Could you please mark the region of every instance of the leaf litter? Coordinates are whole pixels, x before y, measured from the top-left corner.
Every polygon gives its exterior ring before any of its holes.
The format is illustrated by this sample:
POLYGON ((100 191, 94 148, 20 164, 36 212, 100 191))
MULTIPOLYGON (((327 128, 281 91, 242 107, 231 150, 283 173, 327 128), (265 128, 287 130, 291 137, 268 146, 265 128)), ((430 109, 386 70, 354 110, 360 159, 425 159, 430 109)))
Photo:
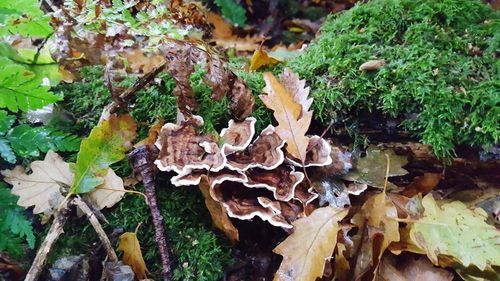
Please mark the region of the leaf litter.
MULTIPOLYGON (((497 188, 489 186, 483 198, 464 200, 463 194, 442 195, 447 180, 445 170, 414 173, 413 159, 391 149, 370 145, 361 157, 356 157, 329 138, 329 127, 320 135, 313 135, 316 131, 307 82, 286 67, 278 79, 270 72, 262 73, 265 88, 257 94, 230 68, 224 55, 185 28, 190 26, 217 45, 238 52, 253 52, 248 69, 253 71, 279 64, 301 53, 300 47, 277 45, 272 49, 262 45, 265 37, 239 28, 246 20, 246 15, 205 13, 204 8, 195 4, 172 1, 169 6, 171 14, 163 13, 160 6, 146 2, 124 4, 139 15, 131 26, 130 12, 121 14, 107 6, 96 10, 92 18, 78 1, 64 13, 57 13, 53 19, 59 46, 55 54, 63 80, 70 83, 77 79, 80 66, 105 63, 107 82, 120 111, 127 111, 127 101, 119 100, 119 94, 126 90, 117 86, 127 75, 145 76, 160 67, 176 81, 173 93, 177 98, 178 121, 157 125, 148 138, 139 144, 159 151, 158 157, 141 164, 155 166, 162 172, 172 172, 171 183, 177 187, 198 185, 214 225, 237 245, 244 243, 249 230, 239 220, 258 225, 258 218, 269 223, 266 227, 282 231, 267 242, 282 259, 273 265, 274 280, 315 280, 321 277, 338 280, 452 280, 452 268, 465 277, 490 276, 499 269, 499 231, 492 223, 498 223, 497 188), (228 112, 232 118, 221 132, 202 132, 203 116, 194 115, 199 104, 189 80, 198 67, 204 70, 203 81, 210 88, 213 100, 228 99, 228 112), (258 133, 255 129, 256 119, 252 116, 256 95, 273 114, 276 122, 258 133), (157 26, 158 22, 170 36, 162 37, 143 26, 157 26), (101 24, 88 29, 90 19, 101 24), (105 22, 108 15, 113 15, 114 22, 105 22), (486 220, 489 214, 497 221, 486 220)), ((113 207, 125 194, 123 180, 108 166, 125 158, 136 136, 137 125, 130 115, 116 115, 111 113, 82 142, 75 164, 66 162, 53 151, 48 151, 44 159, 31 162, 30 172, 21 166, 1 171, 5 181, 13 186, 11 192, 19 196, 18 204, 24 208, 34 206, 33 212, 54 216, 54 227, 66 216, 64 204, 78 202, 80 197, 95 210, 86 213, 98 233, 100 228, 89 217, 100 215, 98 210, 113 207)), ((136 233, 128 232, 120 236, 118 250, 123 251, 123 263, 130 266, 139 280, 149 276, 136 233)), ((315 32, 318 26, 307 20, 295 19, 283 22, 291 32, 315 32)), ((391 62, 379 59, 362 63, 357 71, 376 72, 389 67, 391 62)), ((9 100, 11 111, 28 110, 35 101, 24 104, 9 100)), ((58 100, 43 88, 43 104, 58 100)), ((107 251, 110 264, 120 265, 112 249, 107 251)), ((229 13, 226 5, 233 5, 232 1, 217 1, 223 12, 229 13)), ((110 246, 105 233, 100 236, 102 244, 110 246)), ((255 3, 245 0, 245 6, 251 11, 255 3)), ((319 0, 318 5, 336 10, 319 0)), ((153 223, 157 219, 152 209, 153 223)))

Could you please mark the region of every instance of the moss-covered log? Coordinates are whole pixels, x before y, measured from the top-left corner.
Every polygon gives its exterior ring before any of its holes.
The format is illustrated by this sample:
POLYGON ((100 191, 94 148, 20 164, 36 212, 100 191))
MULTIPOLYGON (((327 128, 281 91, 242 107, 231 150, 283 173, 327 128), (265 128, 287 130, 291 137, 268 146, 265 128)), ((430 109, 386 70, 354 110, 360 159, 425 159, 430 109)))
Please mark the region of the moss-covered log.
POLYGON ((455 146, 462 143, 470 146, 497 144, 500 138, 500 62, 498 58, 500 43, 500 14, 480 1, 460 0, 376 0, 360 4, 348 11, 330 16, 322 27, 320 36, 310 45, 305 54, 288 64, 311 84, 314 103, 315 117, 327 124, 332 120, 355 119, 368 113, 382 113, 386 116, 402 120, 402 127, 420 138, 422 142, 433 146, 434 153, 441 157, 453 156, 455 146), (387 64, 375 71, 362 71, 357 68, 368 60, 385 60, 387 64))

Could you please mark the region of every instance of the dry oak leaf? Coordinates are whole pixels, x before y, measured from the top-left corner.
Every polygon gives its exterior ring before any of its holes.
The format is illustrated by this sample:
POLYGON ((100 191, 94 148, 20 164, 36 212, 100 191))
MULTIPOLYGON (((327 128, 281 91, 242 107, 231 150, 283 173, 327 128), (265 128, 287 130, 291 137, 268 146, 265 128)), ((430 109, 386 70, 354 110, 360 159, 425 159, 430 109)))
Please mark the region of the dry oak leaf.
POLYGON ((412 256, 406 257, 398 257, 387 255, 384 256, 381 262, 379 274, 376 279, 376 281, 384 281, 388 280, 395 281, 418 281, 422 280, 443 281, 449 281, 453 280, 453 274, 445 269, 434 267, 430 261, 425 257, 419 256, 416 258, 412 256))
POLYGON ((352 219, 353 224, 359 227, 362 237, 360 250, 358 254, 354 271, 354 276, 356 280, 360 280, 363 275, 370 272, 376 276, 380 260, 383 254, 392 242, 398 242, 400 238, 397 209, 393 203, 384 192, 382 192, 369 198, 362 207, 360 212, 355 215, 352 219))
MULTIPOLYGON (((56 152, 50 151, 46 155, 43 161, 35 161, 31 163, 32 174, 27 174, 22 166, 17 166, 12 170, 4 170, 1 172, 7 182, 13 186, 11 192, 20 197, 18 201, 18 205, 24 207, 35 206, 33 211, 35 214, 44 213, 50 216, 64 198, 61 192, 70 187, 74 179, 74 174, 70 168, 70 163, 66 163, 56 152)), ((112 169, 108 169, 107 175, 103 178, 104 182, 91 192, 83 195, 93 203, 95 208, 102 209, 106 207, 111 207, 122 199, 125 190, 122 179, 116 175, 112 169)))
POLYGON ((232 223, 227 214, 227 212, 220 202, 215 201, 210 194, 210 185, 209 181, 206 176, 202 176, 199 187, 200 190, 203 195, 205 203, 211 215, 212 221, 216 228, 220 229, 232 242, 237 242, 239 239, 239 232, 232 223))
POLYGON ((19 197, 18 205, 26 208, 34 205, 33 214, 46 213, 52 214, 54 210, 64 197, 61 193, 61 184, 69 188, 73 182, 73 174, 70 169, 69 164, 63 161, 61 157, 53 151, 49 151, 46 155, 44 160, 34 161, 31 164, 32 173, 28 175, 22 166, 17 166, 12 170, 4 170, 0 173, 5 177, 5 181, 13 186, 11 192, 19 197))
POLYGON ((274 280, 288 281, 289 280, 313 281, 322 276, 326 260, 330 258, 334 250, 337 240, 337 234, 340 228, 338 222, 344 218, 348 213, 347 209, 338 209, 330 207, 324 207, 315 210, 312 214, 307 217, 299 219, 293 223, 294 227, 294 232, 284 241, 272 251, 283 256, 283 260, 278 270, 275 275, 274 280))
POLYGON ((466 205, 459 201, 455 201, 439 206, 430 193, 422 199, 422 203, 424 210, 423 217, 411 225, 410 236, 411 240, 419 247, 424 250, 429 258, 435 265, 439 265, 439 256, 445 256, 450 257, 464 266, 475 265, 480 271, 491 270, 491 266, 500 266, 500 231, 493 226, 486 223, 487 215, 482 209, 470 210, 466 205))
POLYGON ((123 255, 122 259, 123 263, 130 266, 134 272, 137 279, 139 280, 146 279, 149 272, 147 268, 141 251, 140 246, 136 233, 132 232, 126 232, 119 237, 119 243, 118 250, 123 251, 123 255))
MULTIPOLYGON (((287 88, 286 82, 291 83, 289 77, 294 74, 289 68, 285 68, 284 72, 279 82, 270 72, 263 73, 266 84, 264 92, 268 94, 259 96, 265 105, 274 111, 274 116, 279 125, 276 128, 276 132, 287 144, 286 150, 292 156, 304 163, 306 159, 306 153, 309 142, 309 138, 305 135, 311 122, 312 115, 312 111, 307 111, 310 103, 307 97, 309 93, 309 87, 304 88, 302 83, 295 81, 295 84, 303 86, 301 87, 287 88)), ((293 78, 298 80, 298 75, 293 78)))

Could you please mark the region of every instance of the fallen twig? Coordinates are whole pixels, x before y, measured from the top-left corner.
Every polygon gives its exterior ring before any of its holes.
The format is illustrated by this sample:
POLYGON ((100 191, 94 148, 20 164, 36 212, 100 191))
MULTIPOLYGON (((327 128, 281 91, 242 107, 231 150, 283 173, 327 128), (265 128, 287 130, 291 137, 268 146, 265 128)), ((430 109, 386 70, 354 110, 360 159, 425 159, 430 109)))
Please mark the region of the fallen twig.
MULTIPOLYGON (((166 62, 162 62, 162 64, 157 67, 137 80, 133 85, 122 93, 117 99, 126 103, 132 96, 134 94, 138 91, 143 88, 149 83, 161 72, 162 72, 166 65, 166 62)), ((108 118, 110 114, 114 113, 119 107, 119 102, 113 101, 104 108, 100 118, 99 123, 108 118)))
POLYGON ((117 256, 112 246, 110 241, 94 213, 86 203, 78 196, 73 199, 74 204, 78 206, 87 216, 91 224, 95 230, 99 238, 103 244, 106 250, 109 261, 114 262, 118 260, 117 256))
POLYGON ((25 281, 36 281, 39 277, 42 272, 47 259, 47 256, 53 246, 59 237, 63 232, 63 228, 69 217, 70 210, 69 207, 73 204, 73 200, 66 202, 63 206, 58 212, 56 212, 54 220, 42 244, 39 249, 35 258, 25 278, 25 281))
POLYGON ((155 231, 155 240, 158 246, 162 262, 162 276, 164 280, 170 280, 171 271, 170 260, 170 254, 167 245, 166 238, 163 226, 164 226, 164 221, 157 204, 155 189, 155 176, 156 168, 153 163, 158 153, 157 149, 152 145, 141 145, 131 152, 128 157, 132 165, 135 172, 141 175, 144 187, 144 191, 148 200, 148 204, 151 212, 155 231))

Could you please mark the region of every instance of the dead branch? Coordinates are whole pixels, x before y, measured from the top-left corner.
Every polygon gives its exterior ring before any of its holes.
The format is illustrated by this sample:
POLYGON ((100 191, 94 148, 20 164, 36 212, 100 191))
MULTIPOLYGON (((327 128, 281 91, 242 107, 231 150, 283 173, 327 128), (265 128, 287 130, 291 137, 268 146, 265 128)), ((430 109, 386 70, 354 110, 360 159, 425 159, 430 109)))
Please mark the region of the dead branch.
POLYGON ((86 203, 78 196, 73 199, 74 204, 78 206, 87 216, 91 224, 95 230, 99 238, 103 244, 106 250, 109 261, 114 262, 118 260, 117 256, 112 246, 110 241, 94 213, 86 203))
POLYGON ((130 162, 131 162, 135 172, 141 175, 144 186, 144 191, 148 200, 148 204, 151 212, 155 231, 155 240, 158 246, 162 262, 162 276, 164 280, 170 280, 171 271, 170 260, 170 254, 167 245, 166 238, 163 226, 164 226, 164 220, 157 203, 155 191, 155 179, 156 167, 153 163, 154 159, 156 159, 158 152, 155 146, 151 145, 141 145, 131 152, 128 157, 130 162))
POLYGON ((161 72, 162 72, 166 65, 165 61, 153 70, 140 78, 129 88, 122 93, 118 98, 120 102, 114 101, 112 102, 104 108, 100 118, 99 123, 108 118, 110 114, 114 113, 118 109, 121 102, 128 102, 135 93, 146 86, 149 83, 161 72))
POLYGON ((39 277, 42 272, 47 259, 47 256, 53 246, 59 237, 63 232, 63 228, 69 217, 70 210, 69 207, 73 204, 73 200, 66 202, 63 206, 56 214, 53 222, 42 244, 39 249, 30 269, 25 277, 25 281, 36 281, 39 277))

